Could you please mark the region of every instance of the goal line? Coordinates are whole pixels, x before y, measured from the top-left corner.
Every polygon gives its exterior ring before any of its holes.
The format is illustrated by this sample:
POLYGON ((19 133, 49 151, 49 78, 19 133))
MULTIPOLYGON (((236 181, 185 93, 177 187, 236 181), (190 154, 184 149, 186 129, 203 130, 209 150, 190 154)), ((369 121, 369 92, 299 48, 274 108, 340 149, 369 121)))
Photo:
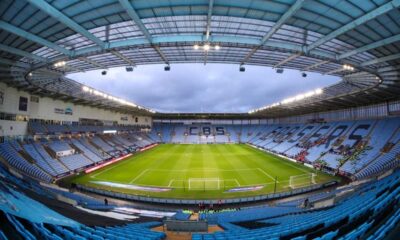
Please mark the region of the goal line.
POLYGON ((312 184, 316 184, 316 178, 317 174, 315 173, 306 173, 308 174, 304 174, 298 175, 290 176, 289 183, 289 187, 293 189, 296 188, 304 187, 314 185, 312 184))
POLYGON ((221 184, 221 180, 218 178, 189 178, 188 181, 188 189, 191 190, 220 190, 221 184))

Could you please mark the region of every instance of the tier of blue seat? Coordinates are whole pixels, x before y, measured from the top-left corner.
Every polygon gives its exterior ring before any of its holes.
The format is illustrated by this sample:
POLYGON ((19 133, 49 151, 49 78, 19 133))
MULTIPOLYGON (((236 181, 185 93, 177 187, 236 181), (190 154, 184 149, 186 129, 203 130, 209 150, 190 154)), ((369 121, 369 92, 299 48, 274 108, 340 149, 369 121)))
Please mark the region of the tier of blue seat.
POLYGON ((374 161, 359 172, 356 176, 358 178, 364 178, 369 176, 376 175, 383 171, 391 168, 396 166, 400 160, 399 158, 400 150, 400 142, 398 142, 391 150, 390 152, 381 155, 377 157, 374 161))
MULTIPOLYGON (((37 168, 36 164, 30 163, 20 155, 17 151, 10 143, 6 142, 0 144, 0 155, 10 164, 14 167, 27 174, 42 180, 42 181, 49 182, 52 180, 51 176, 38 167, 37 168)), ((22 150, 22 148, 17 148, 22 150)))
POLYGON ((101 157, 94 152, 89 149, 76 139, 72 139, 71 142, 72 144, 84 153, 84 155, 88 157, 91 161, 95 162, 99 162, 103 160, 101 157))
MULTIPOLYGON (((81 205, 87 206, 99 204, 99 200, 93 198, 78 194, 71 193, 53 188, 44 187, 38 184, 34 181, 31 181, 27 184, 13 176, 0 165, 0 215, 5 215, 9 224, 15 229, 7 229, 9 234, 15 232, 24 239, 92 239, 100 240, 105 239, 125 240, 128 239, 141 239, 156 240, 165 238, 165 233, 152 231, 148 228, 156 227, 162 224, 159 222, 147 222, 135 224, 128 224, 120 226, 108 227, 90 227, 83 225, 60 214, 35 200, 25 195, 22 191, 22 189, 35 187, 35 191, 39 194, 51 191, 69 198, 76 200, 81 205)), ((0 232, 0 239, 14 239, 14 235, 8 238, 3 232, 0 232)), ((46 193, 43 197, 50 197, 46 193)))
POLYGON ((393 230, 400 221, 400 209, 396 209, 398 210, 392 215, 390 217, 384 224, 382 224, 378 230, 370 236, 369 235, 368 240, 376 240, 385 239, 385 238, 391 230, 393 230))
MULTIPOLYGON (((151 240, 159 240, 164 239, 166 235, 164 233, 152 231, 148 228, 156 227, 162 224, 159 222, 150 222, 135 224, 127 224, 122 226, 108 227, 90 227, 80 224, 72 227, 53 224, 48 224, 33 222, 24 219, 24 225, 20 219, 19 219, 10 214, 6 214, 6 217, 17 233, 25 239, 30 240, 42 239, 61 240, 65 239, 68 240, 85 240, 89 239, 96 240, 151 240)), ((4 239, 8 239, 7 238, 4 234, 4 239)))
POLYGON ((28 220, 34 222, 41 222, 69 226, 77 226, 78 223, 70 219, 65 217, 58 213, 50 209, 44 205, 28 197, 13 186, 1 180, 0 185, 0 196, 2 200, 0 203, 0 210, 6 213, 20 217, 28 220))
POLYGON ((276 216, 291 213, 295 213, 301 211, 301 209, 293 207, 273 207, 265 206, 263 207, 258 207, 246 208, 239 211, 228 211, 208 213, 201 213, 199 217, 201 219, 205 219, 210 222, 219 223, 219 224, 229 222, 236 222, 253 220, 258 219, 262 219, 276 216))
POLYGON ((96 136, 92 138, 91 137, 91 141, 99 147, 100 147, 106 152, 111 152, 117 150, 114 147, 109 144, 105 142, 100 138, 96 136))
POLYGON ((130 131, 138 131, 141 126, 103 126, 81 125, 69 125, 51 124, 47 124, 36 122, 29 122, 28 126, 31 133, 34 134, 46 134, 77 133, 82 133, 86 132, 97 133, 101 133, 106 130, 130 131))
POLYGON ((41 168, 51 175, 54 176, 58 175, 58 172, 37 152, 33 144, 26 144, 24 145, 23 146, 24 150, 32 157, 41 168))
MULTIPOLYGON (((358 234, 363 234, 368 230, 375 216, 384 211, 388 206, 393 205, 399 208, 400 200, 400 171, 397 172, 379 181, 366 183, 357 189, 354 193, 337 203, 332 207, 315 210, 308 210, 308 209, 285 213, 275 216, 265 216, 265 220, 260 220, 260 215, 247 209, 230 213, 229 217, 218 218, 218 225, 224 227, 225 231, 212 234, 195 234, 192 239, 277 239, 287 236, 293 236, 314 228, 329 228, 343 221, 351 223, 363 217, 367 217, 367 223, 362 227, 353 233, 349 233, 349 237, 344 239, 351 239, 358 234), (250 230, 235 224, 236 222, 249 221, 252 219, 257 223, 263 223, 268 226, 250 230)), ((393 215, 393 221, 388 224, 392 226, 399 221, 397 213, 393 215)), ((216 213, 220 215, 224 213, 216 213)))
MULTIPOLYGON (((97 155, 104 160, 105 159, 111 157, 106 153, 96 148, 92 145, 89 143, 87 138, 81 138, 77 140, 80 143, 85 147, 96 154, 97 155)), ((71 141, 76 141, 74 140, 73 140, 71 141)))
POLYGON ((93 164, 93 161, 90 160, 81 154, 72 154, 74 155, 63 156, 59 158, 61 162, 71 170, 73 171, 74 170, 82 168, 89 165, 93 164))
POLYGON ((73 149, 65 142, 63 142, 56 140, 49 143, 49 147, 55 152, 59 152, 71 150, 73 149))
MULTIPOLYGON (((57 160, 52 158, 49 154, 44 148, 42 144, 38 143, 33 143, 34 148, 39 154, 43 159, 45 161, 56 171, 57 175, 55 175, 55 176, 66 173, 70 170, 67 168, 58 161, 57 160)), ((31 150, 33 151, 33 149, 31 150)), ((35 153, 31 153, 33 154, 35 153)), ((28 153, 29 155, 29 152, 28 153)))
POLYGON ((29 139, 20 144, 16 141, 10 141, 0 145, 0 153, 10 164, 31 176, 47 182, 51 181, 52 177, 57 177, 62 176, 72 171, 86 167, 110 158, 120 156, 136 150, 140 147, 143 147, 152 144, 151 140, 139 134, 135 134, 119 136, 110 136, 107 142, 97 136, 90 138, 85 137, 59 140, 51 140, 43 139, 39 142, 29 139), (51 151, 56 152, 62 151, 71 150, 75 147, 75 154, 58 157, 57 158, 55 152, 52 158, 51 151), (124 142, 127 146, 120 143, 124 142), (109 155, 106 150, 110 151, 109 155), (91 141, 96 145, 94 146, 91 141))

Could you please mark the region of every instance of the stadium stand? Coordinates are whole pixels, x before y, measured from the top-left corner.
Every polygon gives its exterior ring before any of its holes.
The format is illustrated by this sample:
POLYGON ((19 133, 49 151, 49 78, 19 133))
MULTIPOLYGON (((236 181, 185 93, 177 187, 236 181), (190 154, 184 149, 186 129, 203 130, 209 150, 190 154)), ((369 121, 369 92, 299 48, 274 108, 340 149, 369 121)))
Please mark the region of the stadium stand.
POLYGON ((46 182, 50 182, 51 180, 51 176, 46 173, 35 165, 35 164, 27 162, 17 151, 17 149, 21 149, 19 148, 15 149, 10 143, 6 142, 0 144, 0 155, 10 164, 16 168, 27 174, 31 176, 42 180, 46 182))
MULTIPOLYGON (((168 124, 155 124, 155 130, 163 129, 163 135, 172 136, 172 142, 191 143, 228 143, 247 135, 248 142, 241 142, 251 144, 272 152, 293 158, 297 160, 326 168, 332 171, 357 178, 364 178, 370 176, 370 174, 355 174, 361 171, 373 174, 372 170, 368 170, 367 165, 374 163, 376 172, 381 172, 386 165, 397 164, 396 156, 398 155, 398 148, 395 146, 390 154, 383 153, 382 150, 388 143, 398 144, 399 140, 399 121, 398 117, 373 121, 336 122, 316 124, 309 124, 301 125, 297 124, 289 125, 245 125, 235 130, 225 125, 221 125, 211 126, 210 130, 220 128, 224 130, 224 134, 217 134, 211 131, 208 136, 200 131, 200 136, 197 129, 203 129, 204 125, 190 125, 174 124, 170 127, 165 126, 168 124), (215 140, 210 141, 205 136, 215 137, 215 140), (253 138, 248 134, 252 132, 253 138), (227 132, 232 135, 229 138, 227 132), (192 134, 189 133, 192 128, 192 134), (242 129, 241 133, 238 129, 242 129)), ((156 135, 160 132, 155 132, 149 135, 156 135)))
MULTIPOLYGON (((70 239, 115 240, 138 239, 191 239, 198 240, 251 239, 301 240, 316 239, 399 239, 400 225, 400 8, 400 0, 326 1, 311 0, 225 1, 116 0, 94 1, 5 0, 0 6, 0 239, 70 239), (298 70, 300 80, 315 73, 322 78, 328 77, 338 78, 336 83, 292 96, 275 103, 262 91, 263 100, 267 105, 245 112, 204 113, 202 103, 192 103, 192 93, 198 86, 190 84, 184 94, 171 92, 186 102, 201 107, 202 113, 158 112, 76 81, 71 76, 97 70, 107 81, 112 68, 119 67, 128 72, 143 65, 163 65, 165 72, 180 63, 203 64, 235 64, 242 74, 252 73, 252 67, 270 67, 279 74, 298 70), (292 186, 292 176, 281 182, 286 192, 276 190, 277 178, 261 172, 275 182, 273 193, 262 193, 236 181, 234 191, 255 191, 248 195, 235 192, 240 197, 218 200, 207 197, 210 191, 221 190, 225 195, 225 179, 222 191, 219 178, 214 178, 211 168, 227 170, 222 162, 237 166, 233 157, 220 161, 218 154, 214 155, 215 165, 199 160, 199 169, 188 163, 184 155, 168 174, 173 175, 184 167, 198 170, 193 182, 202 185, 202 194, 187 193, 192 199, 167 197, 176 187, 185 190, 185 180, 161 178, 166 181, 165 186, 143 186, 137 180, 158 174, 150 168, 142 171, 120 190, 115 191, 122 183, 106 182, 105 188, 84 189, 70 179, 124 160, 152 148, 164 143, 201 144, 207 149, 212 143, 228 150, 228 144, 245 144, 261 151, 251 149, 272 158, 300 169, 306 169, 339 181, 314 183, 314 174, 306 174, 308 187, 296 189, 292 186), (179 225, 205 223, 210 225, 207 231, 176 234, 168 229, 168 220, 179 225), (160 191, 160 197, 153 197, 152 191, 160 191)), ((251 98, 252 92, 236 92, 220 86, 217 92, 233 104, 237 104, 237 93, 251 98)), ((229 109, 207 90, 198 94, 204 100, 211 100, 213 105, 229 109)), ((256 162, 244 155, 236 154, 245 168, 256 162)), ((165 172, 162 156, 153 168, 165 172)), ((253 86, 242 81, 256 93, 263 82, 253 86)), ((285 85, 282 94, 290 93, 292 86, 285 85)), ((184 77, 188 84, 192 80, 189 72, 184 77)), ((173 157, 176 144, 167 152, 173 157)), ((262 182, 261 188, 274 182, 262 182)), ((214 77, 206 76, 207 80, 218 81, 214 77)), ((172 93, 163 86, 158 90, 172 93)), ((164 77, 155 71, 157 79, 164 77)), ((251 106, 245 103, 238 108, 251 106)), ((123 175, 133 175, 127 171, 123 175)))
MULTIPOLYGON (((212 234, 194 235, 192 239, 280 239, 284 238, 301 239, 315 238, 321 236, 321 239, 326 239, 330 236, 346 239, 357 239, 364 236, 365 233, 374 226, 375 219, 382 217, 380 212, 387 207, 396 209, 399 205, 400 181, 400 171, 397 172, 385 178, 372 183, 367 183, 358 187, 350 196, 336 203, 334 207, 311 210, 305 209, 297 209, 281 207, 281 211, 275 208, 276 212, 268 208, 260 209, 246 209, 228 213, 215 213, 210 215, 217 215, 216 219, 219 225, 223 226, 226 231, 212 234), (350 232, 349 228, 356 228, 350 232)), ((393 217, 389 219, 389 223, 398 217, 396 211, 393 217)), ((385 229, 386 223, 380 228, 385 229)), ((374 234, 379 234, 379 231, 374 234)))

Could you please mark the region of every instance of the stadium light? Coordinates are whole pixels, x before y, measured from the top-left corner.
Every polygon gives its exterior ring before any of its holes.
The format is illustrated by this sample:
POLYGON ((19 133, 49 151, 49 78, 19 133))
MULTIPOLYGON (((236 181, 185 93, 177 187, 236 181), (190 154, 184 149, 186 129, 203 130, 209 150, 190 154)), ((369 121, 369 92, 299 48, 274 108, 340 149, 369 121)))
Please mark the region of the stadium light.
POLYGON ((126 72, 132 72, 133 71, 133 67, 131 66, 127 66, 126 68, 126 72))
POLYGON ((245 72, 245 67, 244 66, 240 66, 239 71, 241 72, 245 72))
POLYGON ((323 90, 320 88, 319 88, 315 90, 315 93, 318 95, 323 93, 323 90))
POLYGON ((303 79, 304 78, 308 76, 307 75, 304 71, 302 74, 303 79))
POLYGON ((343 67, 344 70, 353 71, 354 71, 354 67, 350 65, 346 64, 344 64, 343 67))
POLYGON ((170 65, 168 65, 164 67, 164 71, 170 71, 170 65))
POLYGON ((197 44, 193 45, 193 49, 195 50, 199 50, 201 48, 205 51, 209 51, 213 49, 217 51, 221 49, 221 46, 219 45, 218 44, 213 46, 208 43, 205 43, 205 44, 201 46, 197 44))
POLYGON ((288 104, 306 99, 314 96, 319 95, 323 93, 323 89, 319 88, 305 93, 303 94, 299 94, 293 97, 287 98, 281 101, 267 106, 262 107, 257 109, 251 110, 248 113, 250 114, 261 111, 271 108, 276 107, 282 105, 288 104))
POLYGON ((82 91, 89 93, 87 94, 92 94, 103 98, 107 100, 113 101, 119 103, 123 105, 125 105, 138 108, 139 109, 144 109, 152 113, 156 113, 154 110, 148 109, 135 104, 135 103, 130 102, 123 99, 117 98, 107 94, 99 91, 95 89, 92 89, 87 86, 82 86, 82 91))
POLYGON ((281 68, 277 68, 276 71, 276 73, 282 74, 284 70, 281 68))
POLYGON ((66 65, 66 62, 64 61, 59 61, 61 62, 56 62, 54 65, 54 67, 62 67, 66 65))
POLYGON ((84 92, 89 92, 90 90, 90 88, 86 86, 83 86, 82 89, 84 92))
POLYGON ((101 72, 101 75, 106 75, 107 74, 107 70, 106 72, 105 70, 101 72))

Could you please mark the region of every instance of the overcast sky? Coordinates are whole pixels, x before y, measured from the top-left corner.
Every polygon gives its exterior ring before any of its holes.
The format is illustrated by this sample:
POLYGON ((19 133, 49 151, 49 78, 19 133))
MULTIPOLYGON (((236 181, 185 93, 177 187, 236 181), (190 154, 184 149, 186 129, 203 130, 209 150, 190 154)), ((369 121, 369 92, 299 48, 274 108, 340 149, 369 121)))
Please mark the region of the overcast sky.
POLYGON ((124 68, 110 68, 105 76, 100 75, 101 70, 82 73, 70 74, 69 77, 82 83, 107 93, 133 102, 140 105, 162 112, 244 112, 280 101, 288 97, 333 84, 340 80, 340 78, 313 73, 308 73, 307 78, 303 78, 299 71, 285 69, 284 74, 278 74, 272 69, 268 67, 246 66, 246 72, 238 72, 238 65, 215 64, 173 64, 169 72, 164 71, 164 65, 149 65, 136 67, 133 72, 126 72, 124 68))

